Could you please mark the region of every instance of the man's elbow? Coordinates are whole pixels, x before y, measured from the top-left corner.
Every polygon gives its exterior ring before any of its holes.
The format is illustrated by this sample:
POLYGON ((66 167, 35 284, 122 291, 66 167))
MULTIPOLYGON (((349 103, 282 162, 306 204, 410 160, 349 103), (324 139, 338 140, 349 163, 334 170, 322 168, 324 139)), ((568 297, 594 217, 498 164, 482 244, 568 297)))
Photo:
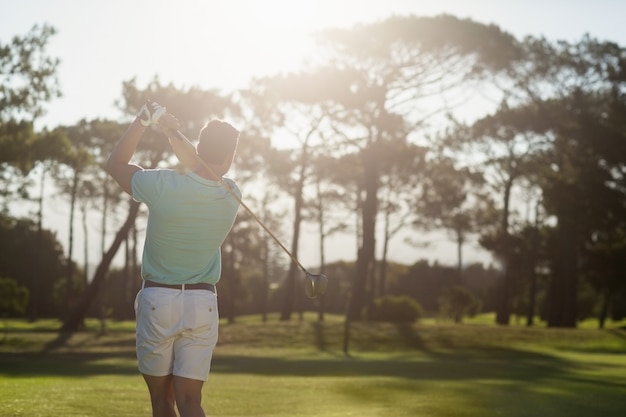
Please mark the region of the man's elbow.
POLYGON ((123 172, 120 168, 119 163, 116 163, 115 159, 109 158, 106 163, 104 169, 107 174, 112 178, 113 178, 115 182, 122 186, 121 182, 121 173, 123 172))
POLYGON ((112 175, 114 171, 115 163, 114 159, 110 157, 109 157, 105 165, 105 171, 110 175, 112 175))

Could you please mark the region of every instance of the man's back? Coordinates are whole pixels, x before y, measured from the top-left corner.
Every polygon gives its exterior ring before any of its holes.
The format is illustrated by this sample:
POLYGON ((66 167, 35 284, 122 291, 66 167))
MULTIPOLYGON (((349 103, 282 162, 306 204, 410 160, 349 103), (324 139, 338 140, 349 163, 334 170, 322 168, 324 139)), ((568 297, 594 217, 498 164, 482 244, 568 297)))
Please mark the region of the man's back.
MULTIPOLYGON (((147 170, 135 172, 132 179, 133 198, 146 204, 149 209, 149 213, 142 266, 142 278, 161 283, 173 284, 207 282, 214 284, 219 280, 221 267, 220 247, 233 224, 239 204, 219 182, 206 179, 194 174, 181 175, 171 170, 147 170)), ((226 180, 233 190, 240 196, 238 188, 232 180, 226 180)))

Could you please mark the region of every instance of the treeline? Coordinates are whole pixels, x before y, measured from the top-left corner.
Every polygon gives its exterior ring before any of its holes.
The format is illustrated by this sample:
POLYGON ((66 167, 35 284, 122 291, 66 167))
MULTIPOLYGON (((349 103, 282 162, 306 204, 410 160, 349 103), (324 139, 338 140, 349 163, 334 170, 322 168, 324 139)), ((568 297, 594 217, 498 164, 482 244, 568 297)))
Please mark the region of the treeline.
MULTIPOLYGON (((3 263, 0 267, 6 276, 15 277, 15 289, 0 287, 17 295, 16 288, 24 288, 31 299, 17 299, 15 303, 28 302, 29 309, 5 309, 5 313, 20 316, 62 317, 67 312, 64 306, 66 300, 65 275, 67 266, 61 245, 50 232, 46 231, 40 237, 35 223, 29 220, 18 220, 2 216, 0 239, 0 246, 7 255, 2 257, 3 263)), ((477 264, 466 267, 460 277, 456 267, 429 263, 425 260, 411 265, 393 264, 388 265, 386 296, 410 296, 430 315, 442 313, 441 299, 449 288, 466 287, 481 307, 491 311, 497 300, 491 290, 501 274, 498 269, 477 264)), ((274 274, 269 286, 259 273, 238 274, 234 280, 227 276, 219 287, 219 294, 221 315, 234 322, 238 315, 258 315, 265 321, 269 313, 280 312, 284 303, 286 288, 282 283, 287 270, 284 266, 274 274)), ((106 280, 88 307, 87 316, 105 319, 126 320, 134 318, 134 299, 142 284, 137 263, 130 262, 123 268, 112 268, 107 272, 106 280)), ((308 299, 300 289, 295 292, 294 312, 318 311, 322 320, 325 313, 340 314, 345 312, 355 269, 355 262, 342 261, 326 264, 325 272, 332 277, 327 294, 322 298, 314 300, 308 299)), ((79 278, 73 284, 72 292, 77 297, 85 293, 87 282, 79 278)), ((84 272, 80 266, 74 265, 79 277, 84 272)), ((299 288, 304 283, 298 282, 299 288)))
MULTIPOLYGON (((375 299, 396 294, 412 296, 427 310, 436 310, 444 288, 462 288, 485 310, 495 311, 497 323, 507 325, 514 314, 525 316, 529 325, 538 314, 551 326, 574 327, 579 319, 595 314, 601 321, 621 317, 626 291, 626 137, 626 55, 623 46, 586 36, 575 42, 529 37, 519 40, 497 27, 445 15, 436 17, 401 16, 340 30, 327 30, 320 38, 320 61, 298 72, 251 80, 249 88, 229 93, 161 84, 157 77, 142 89, 133 78, 123 83, 119 107, 131 118, 147 98, 155 100, 176 114, 189 137, 194 137, 209 118, 227 118, 243 131, 234 172, 248 204, 270 228, 290 237, 290 250, 297 255, 304 224, 315 228, 320 247, 319 270, 331 278, 327 297, 316 304, 302 298, 300 271, 243 211, 223 248, 223 280, 219 285, 221 311, 233 320, 237 314, 279 311, 284 321, 303 308, 345 313, 348 320, 363 320, 375 299), (458 246, 458 266, 396 265, 388 263, 389 243, 402 232, 411 231, 417 241, 421 231, 446 230, 458 246), (357 243, 355 264, 326 264, 326 243, 338 233, 353 233, 357 243), (499 269, 463 265, 463 246, 475 236, 498 260, 499 269)), ((66 329, 75 329, 86 314, 128 316, 139 280, 138 242, 142 235, 144 208, 129 200, 107 177, 101 167, 129 120, 83 120, 74 125, 35 132, 33 124, 42 113, 46 102, 59 93, 55 79, 58 60, 46 57, 45 48, 55 29, 43 26, 0 47, 0 71, 9 81, 0 92, 0 164, 3 212, 2 244, 12 248, 0 253, 0 276, 23 286, 31 296, 23 313, 35 318, 48 309, 43 303, 54 301, 66 329), (46 205, 44 185, 52 185, 68 199, 70 227, 66 251, 59 256, 59 245, 40 224, 46 205), (76 261, 73 224, 80 223, 86 236, 84 263, 88 263, 87 245, 101 247, 102 259, 90 278, 76 261), (34 252, 18 252, 9 237, 17 227, 31 228, 34 252), (32 220, 12 218, 9 207, 16 202, 36 202, 32 220), (43 271, 15 266, 16 262, 37 264, 47 250, 59 263, 43 271), (95 209, 100 213, 100 236, 87 236, 86 212, 95 209), (126 266, 119 272, 111 268, 113 257, 122 249, 126 266)), ((137 162, 146 167, 178 167, 163 134, 150 130, 142 140, 137 162)))

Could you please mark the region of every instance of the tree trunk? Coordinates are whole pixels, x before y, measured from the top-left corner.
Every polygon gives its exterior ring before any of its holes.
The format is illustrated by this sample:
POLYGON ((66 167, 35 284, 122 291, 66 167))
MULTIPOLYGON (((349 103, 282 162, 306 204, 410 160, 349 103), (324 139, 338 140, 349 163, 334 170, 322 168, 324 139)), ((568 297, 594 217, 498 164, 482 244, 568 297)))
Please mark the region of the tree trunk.
POLYGON ((344 323, 343 340, 342 349, 343 353, 347 356, 350 356, 349 352, 350 348, 350 320, 349 315, 346 315, 344 323))
POLYGON ((509 177, 505 185, 503 203, 503 208, 501 228, 501 245, 503 269, 502 282, 500 286, 499 298, 496 307, 496 323, 502 325, 509 325, 512 309, 511 300, 513 293, 512 275, 509 267, 510 261, 510 243, 508 227, 510 200, 510 195, 514 180, 513 177, 509 177))
POLYGON ((385 238, 382 256, 379 266, 379 273, 376 292, 373 298, 378 297, 384 297, 386 293, 387 274, 388 266, 388 258, 387 260, 389 241, 389 236, 386 236, 385 238))
POLYGON ((263 239, 261 242, 262 258, 262 276, 263 282, 261 300, 262 303, 261 308, 262 309, 261 314, 262 322, 267 322, 268 318, 268 307, 269 285, 269 250, 267 240, 263 239))
POLYGON ((125 222, 116 234, 115 238, 108 250, 104 255, 94 274, 93 279, 86 288, 82 296, 66 318, 61 328, 63 332, 71 332, 77 330, 80 325, 83 321, 86 313, 91 303, 96 296, 98 292, 100 285, 105 279, 111 263, 123 241, 124 241, 134 222, 138 212, 140 203, 131 199, 128 215, 125 222))
POLYGON ((104 184, 103 205, 101 223, 101 234, 100 236, 101 252, 104 256, 105 250, 105 246, 107 227, 107 218, 109 198, 108 191, 108 175, 106 180, 105 178, 104 184))
MULTIPOLYGON (((38 255, 42 253, 41 249, 43 242, 43 205, 44 199, 45 181, 47 169, 44 161, 41 165, 42 170, 40 180, 40 186, 38 202, 37 227, 37 243, 40 250, 37 251, 38 255)), ((32 278, 30 289, 31 293, 29 317, 31 321, 35 322, 38 318, 39 305, 40 293, 39 286, 35 280, 35 277, 32 278)))
POLYGON ((576 327, 577 318, 578 266, 577 240, 575 231, 576 227, 575 222, 565 220, 559 217, 559 224, 557 227, 557 248, 554 271, 554 275, 550 285, 548 297, 549 302, 548 315, 548 327, 576 327))
MULTIPOLYGON (((303 192, 306 173, 306 168, 308 157, 308 150, 306 141, 303 147, 300 168, 299 177, 294 196, 294 211, 293 234, 291 250, 292 256, 298 257, 300 228, 302 220, 303 192)), ((296 293, 296 275, 299 269, 295 262, 291 262, 285 284, 285 296, 281 313, 280 320, 285 321, 290 320, 295 300, 298 297, 296 293)))
POLYGON ((357 254, 356 269, 352 285, 352 289, 347 314, 350 320, 359 321, 362 319, 363 309, 365 301, 367 280, 371 273, 373 263, 375 259, 375 229, 377 209, 378 204, 377 195, 379 180, 378 181, 377 154, 371 146, 362 152, 362 164, 364 171, 364 180, 365 198, 362 208, 362 242, 357 254))
POLYGON ((526 324, 528 327, 532 327, 534 324, 534 319, 536 307, 537 281, 537 274, 535 270, 536 268, 536 262, 532 261, 530 268, 529 266, 530 278, 530 284, 528 296, 529 300, 526 324))
POLYGON ((88 282, 89 266, 89 239, 87 213, 87 203, 85 200, 81 206, 82 222, 83 238, 84 236, 83 245, 84 267, 84 273, 83 277, 84 285, 86 286, 88 282))
POLYGON ((460 284, 463 278, 463 246, 465 242, 465 238, 463 232, 459 230, 456 231, 457 237, 456 241, 457 245, 457 266, 458 278, 460 284))
POLYGON ((378 279, 376 287, 376 292, 371 298, 379 297, 383 297, 386 293, 387 271, 388 263, 387 258, 389 246, 389 241, 391 237, 390 226, 390 214, 389 210, 385 210, 384 240, 381 260, 379 264, 379 272, 378 279))
MULTIPOLYGON (((318 219, 319 231, 319 240, 320 262, 320 274, 325 274, 325 242, 326 234, 324 225, 325 215, 323 202, 324 202, 320 188, 319 178, 316 183, 318 219)), ((324 321, 325 303, 325 296, 321 295, 319 300, 318 307, 318 321, 324 321)))
POLYGON ((227 250, 225 256, 223 256, 224 265, 223 266, 223 271, 227 277, 227 281, 229 296, 225 298, 226 304, 226 314, 229 325, 235 323, 236 317, 236 297, 238 289, 238 280, 239 280, 235 266, 235 240, 233 234, 229 233, 227 240, 229 242, 230 250, 227 250))
POLYGON ((78 183, 79 181, 79 173, 75 170, 71 191, 69 222, 68 245, 68 255, 66 269, 65 307, 68 314, 71 309, 73 301, 73 286, 74 265, 73 258, 74 222, 74 216, 76 203, 78 183))
MULTIPOLYGON (((106 175, 104 180, 103 187, 104 192, 103 193, 101 226, 100 239, 100 248, 102 257, 105 255, 106 247, 107 217, 108 211, 109 194, 108 191, 108 177, 110 176, 106 175)), ((106 316, 102 294, 97 298, 98 306, 98 316, 101 323, 101 328, 103 332, 104 330, 105 320, 106 316)))
POLYGON ((529 327, 533 327, 536 307, 537 283, 537 269, 538 260, 539 234, 539 203, 537 203, 535 214, 535 226, 533 230, 531 245, 530 261, 529 270, 530 282, 528 298, 529 302, 527 314, 527 321, 526 325, 529 327))
POLYGON ((609 289, 605 289, 602 301, 602 304, 599 316, 599 329, 604 329, 606 320, 608 316, 609 307, 611 303, 612 293, 609 289))

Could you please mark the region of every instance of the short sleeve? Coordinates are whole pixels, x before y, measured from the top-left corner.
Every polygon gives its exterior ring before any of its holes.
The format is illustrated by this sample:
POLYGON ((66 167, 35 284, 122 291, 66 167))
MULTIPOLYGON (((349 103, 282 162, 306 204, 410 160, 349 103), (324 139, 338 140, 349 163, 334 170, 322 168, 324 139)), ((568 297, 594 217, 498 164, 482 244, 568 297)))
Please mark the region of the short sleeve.
POLYGON ((160 179, 161 173, 159 170, 139 170, 133 174, 131 181, 132 195, 133 199, 139 202, 142 202, 148 205, 151 205, 157 202, 161 193, 160 179))
POLYGON ((235 195, 237 195, 239 198, 240 199, 242 198, 242 194, 240 190, 235 181, 229 178, 223 178, 224 182, 227 184, 231 191, 233 191, 235 195))

